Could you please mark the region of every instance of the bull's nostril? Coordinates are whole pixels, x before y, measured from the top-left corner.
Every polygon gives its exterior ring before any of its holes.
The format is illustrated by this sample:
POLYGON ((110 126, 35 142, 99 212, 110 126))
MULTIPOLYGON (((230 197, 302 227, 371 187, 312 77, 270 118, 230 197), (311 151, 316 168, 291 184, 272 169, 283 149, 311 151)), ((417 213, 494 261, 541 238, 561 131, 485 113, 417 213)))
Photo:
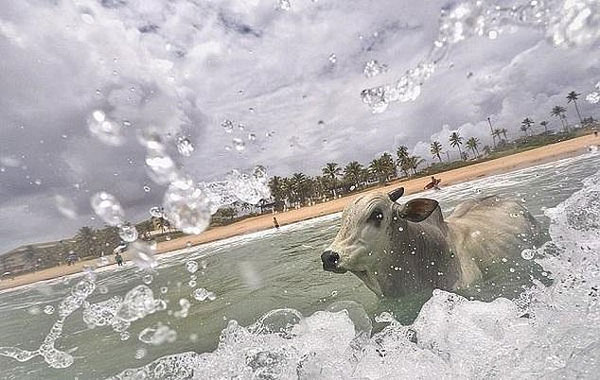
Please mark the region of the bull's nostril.
POLYGON ((328 250, 322 253, 321 257, 322 261, 325 267, 329 267, 330 268, 335 267, 337 263, 340 258, 339 254, 333 251, 328 250))

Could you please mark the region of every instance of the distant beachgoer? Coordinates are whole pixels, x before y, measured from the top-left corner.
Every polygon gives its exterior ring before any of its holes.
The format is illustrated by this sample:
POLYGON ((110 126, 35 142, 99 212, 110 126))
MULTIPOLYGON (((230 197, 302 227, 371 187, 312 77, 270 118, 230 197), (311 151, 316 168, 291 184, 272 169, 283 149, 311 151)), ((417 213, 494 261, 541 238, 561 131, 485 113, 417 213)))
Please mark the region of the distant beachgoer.
POLYGON ((594 132, 595 137, 598 137, 598 132, 596 129, 594 132))
POLYGON ((440 187, 438 186, 441 181, 441 179, 437 179, 433 176, 431 176, 431 181, 423 188, 426 190, 430 189, 432 188, 436 190, 440 190, 440 187))
POLYGON ((278 227, 280 227, 278 222, 276 218, 277 217, 273 217, 273 223, 275 228, 278 229, 280 228, 278 227))
POLYGON ((115 259, 118 266, 122 266, 123 264, 123 259, 120 253, 116 253, 115 255, 115 259))

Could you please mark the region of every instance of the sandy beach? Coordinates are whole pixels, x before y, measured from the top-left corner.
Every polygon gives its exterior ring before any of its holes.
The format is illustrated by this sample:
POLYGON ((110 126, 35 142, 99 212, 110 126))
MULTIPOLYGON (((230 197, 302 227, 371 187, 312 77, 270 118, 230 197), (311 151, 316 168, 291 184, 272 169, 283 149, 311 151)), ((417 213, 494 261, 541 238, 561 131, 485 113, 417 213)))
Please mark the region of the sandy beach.
MULTIPOLYGON (((442 185, 446 186, 492 175, 511 171, 584 153, 589 145, 600 144, 600 139, 590 135, 581 137, 484 162, 440 173, 435 175, 443 180, 442 185)), ((360 195, 372 192, 386 192, 403 185, 406 194, 412 194, 422 191, 425 184, 429 182, 429 177, 409 180, 397 180, 387 185, 368 189, 368 190, 324 203, 276 214, 280 226, 342 211, 345 205, 360 195)), ((225 226, 212 228, 196 236, 187 236, 159 243, 157 247, 157 253, 163 253, 185 248, 189 243, 196 245, 263 230, 273 228, 272 213, 250 218, 225 226)), ((18 276, 13 279, 3 279, 0 283, 0 290, 24 285, 40 281, 52 279, 82 271, 85 267, 98 266, 99 259, 92 259, 79 262, 71 266, 64 265, 18 276)))

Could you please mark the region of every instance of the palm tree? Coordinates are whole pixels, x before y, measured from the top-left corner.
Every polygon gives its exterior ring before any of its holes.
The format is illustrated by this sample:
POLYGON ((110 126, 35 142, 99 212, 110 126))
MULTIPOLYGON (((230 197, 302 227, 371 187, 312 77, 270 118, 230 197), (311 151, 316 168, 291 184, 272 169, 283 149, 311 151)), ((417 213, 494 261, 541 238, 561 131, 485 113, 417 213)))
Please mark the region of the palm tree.
POLYGON ((403 145, 398 147, 396 152, 397 156, 397 160, 400 162, 403 159, 407 158, 409 155, 408 151, 408 147, 403 145))
POLYGON ((556 117, 560 120, 562 125, 566 132, 568 132, 568 125, 566 122, 566 115, 565 117, 566 110, 564 107, 557 105, 558 106, 554 106, 551 112, 551 115, 556 117))
POLYGON ((75 238, 76 242, 77 249, 81 257, 91 256, 95 255, 96 247, 96 233, 91 227, 85 226, 80 228, 75 238))
POLYGON ((339 164, 335 163, 331 162, 332 163, 327 163, 325 167, 322 168, 322 172, 325 177, 329 178, 331 182, 330 187, 332 191, 333 196, 336 197, 336 194, 335 189, 337 185, 337 177, 341 176, 342 172, 342 169, 337 165, 339 164))
POLYGON ((347 164, 344 169, 344 176, 346 180, 350 182, 358 188, 360 186, 363 168, 363 167, 360 163, 356 161, 352 161, 347 164))
POLYGON ((273 176, 269 181, 268 185, 270 189, 273 198, 276 204, 280 204, 286 200, 287 196, 284 186, 284 179, 278 176, 273 176))
POLYGON ((479 156, 478 145, 479 147, 479 139, 475 137, 470 137, 466 142, 466 146, 472 151, 475 156, 479 156))
POLYGON ((521 125, 522 124, 521 130, 528 134, 528 131, 532 129, 532 126, 534 123, 535 122, 527 117, 522 121, 521 125))
MULTIPOLYGON (((161 212, 161 216, 156 218, 156 224, 159 229, 164 232, 169 229, 171 228, 169 221, 165 218, 163 217, 164 213, 161 212)), ((162 207, 161 210, 162 212, 162 207)))
POLYGON ((442 147, 441 143, 437 141, 433 141, 430 146, 430 151, 433 156, 438 158, 440 162, 442 162, 441 155, 442 151, 442 147))
POLYGON ((524 136, 526 137, 528 136, 527 131, 527 129, 528 131, 527 126, 523 125, 520 128, 520 130, 524 132, 524 136))
POLYGON ((454 132, 450 135, 449 140, 450 144, 452 147, 456 147, 459 151, 459 155, 462 160, 463 156, 462 151, 460 147, 462 144, 463 139, 456 130, 455 132, 454 132))
POLYGON ((396 176, 396 168, 392 155, 386 152, 382 154, 382 155, 379 159, 381 162, 386 177, 386 181, 396 176))
POLYGON ((580 121, 580 125, 583 126, 583 120, 578 107, 577 100, 578 98, 581 94, 576 93, 575 91, 571 91, 567 96, 568 103, 573 102, 574 106, 575 106, 576 112, 580 121))
POLYGON ((495 142, 497 135, 495 133, 494 129, 493 129, 490 117, 487 117, 487 120, 490 128, 492 139, 493 137, 493 145, 495 149, 496 147, 496 140, 495 142))
POLYGON ((298 172, 292 175, 291 180, 291 185, 293 189, 293 194, 295 195, 294 200, 302 204, 306 199, 309 195, 308 193, 307 178, 305 174, 298 172))
POLYGON ((417 175, 417 169, 419 165, 425 162, 426 161, 419 156, 410 156, 407 160, 409 164, 411 169, 413 170, 413 174, 417 175))
POLYGON ((377 178, 380 184, 383 184, 385 181, 385 171, 384 164, 380 159, 376 158, 374 159, 373 159, 369 165, 369 169, 373 176, 377 178))
POLYGON ((544 120, 539 123, 544 129, 544 133, 547 133, 548 131, 547 127, 548 123, 549 122, 544 120))

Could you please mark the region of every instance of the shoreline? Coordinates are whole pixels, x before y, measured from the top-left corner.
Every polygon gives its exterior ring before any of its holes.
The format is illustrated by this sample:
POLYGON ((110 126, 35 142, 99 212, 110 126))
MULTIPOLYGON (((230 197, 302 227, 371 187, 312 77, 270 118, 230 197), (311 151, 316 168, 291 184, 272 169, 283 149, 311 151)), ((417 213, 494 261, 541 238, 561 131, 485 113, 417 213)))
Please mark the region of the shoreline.
MULTIPOLYGON (((249 218, 224 226, 216 227, 208 230, 199 235, 190 235, 159 243, 156 250, 156 254, 160 254, 188 248, 190 243, 195 246, 273 228, 272 219, 273 215, 277 215, 278 222, 282 226, 340 212, 344 209, 345 205, 362 195, 375 192, 387 192, 399 186, 404 186, 406 195, 413 194, 424 191, 423 186, 430 181, 428 176, 414 179, 395 180, 386 185, 371 188, 340 198, 326 202, 274 214, 266 214, 249 218)), ((590 134, 565 141, 532 149, 503 157, 435 174, 442 180, 443 187, 525 168, 582 154, 589 145, 600 144, 600 139, 590 134)), ((99 257, 78 262, 70 266, 62 265, 16 276, 12 279, 7 278, 0 281, 0 291, 42 281, 50 280, 80 272, 87 267, 106 267, 114 264, 109 257, 110 264, 99 265, 99 257)), ((128 254, 123 256, 128 261, 128 254)))

